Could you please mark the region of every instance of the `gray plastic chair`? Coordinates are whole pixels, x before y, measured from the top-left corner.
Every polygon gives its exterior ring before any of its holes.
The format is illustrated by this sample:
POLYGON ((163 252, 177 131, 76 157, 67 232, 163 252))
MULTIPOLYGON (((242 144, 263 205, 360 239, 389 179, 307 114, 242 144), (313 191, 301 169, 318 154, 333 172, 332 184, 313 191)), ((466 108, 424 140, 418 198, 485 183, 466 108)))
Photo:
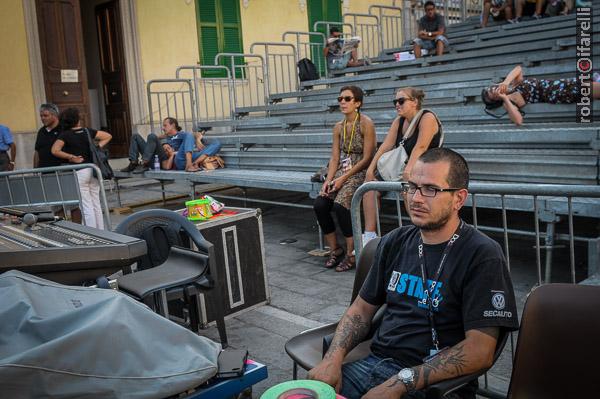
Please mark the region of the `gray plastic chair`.
POLYGON ((119 224, 115 230, 118 233, 144 239, 148 246, 148 254, 137 261, 140 271, 125 275, 117 279, 119 290, 145 303, 158 313, 166 317, 169 315, 167 303, 168 299, 182 299, 189 316, 190 329, 196 333, 200 331, 199 293, 211 290, 216 297, 214 302, 217 326, 222 346, 227 348, 227 338, 224 317, 222 294, 218 289, 219 273, 215 260, 214 247, 211 243, 205 240, 194 224, 176 212, 162 209, 153 209, 139 212, 128 217, 119 224), (198 250, 189 249, 189 239, 198 250))

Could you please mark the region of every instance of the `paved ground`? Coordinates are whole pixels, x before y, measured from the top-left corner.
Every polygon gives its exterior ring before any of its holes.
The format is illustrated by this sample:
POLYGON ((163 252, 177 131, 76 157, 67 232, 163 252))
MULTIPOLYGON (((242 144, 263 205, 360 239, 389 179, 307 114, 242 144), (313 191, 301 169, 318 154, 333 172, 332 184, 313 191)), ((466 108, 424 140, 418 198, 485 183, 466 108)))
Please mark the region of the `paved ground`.
MULTIPOLYGON (((340 273, 322 268, 324 258, 312 256, 307 253, 318 246, 317 226, 311 210, 268 205, 248 204, 249 206, 262 208, 266 257, 271 298, 271 303, 227 319, 228 336, 232 347, 248 349, 252 358, 268 366, 269 378, 254 387, 253 396, 258 397, 267 388, 280 382, 290 380, 292 376, 292 362, 284 352, 284 343, 302 330, 338 320, 349 303, 355 272, 340 273), (294 243, 283 245, 279 241, 289 238, 296 239, 294 243)), ((515 240, 511 244, 511 266, 520 312, 526 295, 538 279, 532 260, 532 242, 515 240)), ((160 197, 157 184, 150 186, 141 182, 125 181, 122 196, 124 204, 160 197)), ((489 383, 495 387, 506 391, 510 377, 510 343, 504 354, 489 376, 489 383)), ((267 193, 251 192, 252 197, 261 195, 267 199, 310 204, 309 200, 297 194, 267 193)), ((172 193, 189 193, 188 186, 171 184, 167 187, 172 193)), ((167 207, 174 209, 183 207, 184 198, 169 203, 167 207)), ((212 327, 202 332, 212 338, 217 338, 216 328, 212 327)), ((117 205, 114 191, 106 193, 112 206, 117 205)), ((560 270, 555 273, 557 280, 565 279, 566 274, 560 270)), ((227 200, 229 206, 244 206, 241 202, 227 200)), ((239 190, 234 189, 224 192, 231 195, 240 194, 239 190)), ((124 215, 113 215, 114 226, 124 215)), ((161 208, 162 204, 148 206, 161 208)), ((300 379, 306 374, 301 371, 300 379)))

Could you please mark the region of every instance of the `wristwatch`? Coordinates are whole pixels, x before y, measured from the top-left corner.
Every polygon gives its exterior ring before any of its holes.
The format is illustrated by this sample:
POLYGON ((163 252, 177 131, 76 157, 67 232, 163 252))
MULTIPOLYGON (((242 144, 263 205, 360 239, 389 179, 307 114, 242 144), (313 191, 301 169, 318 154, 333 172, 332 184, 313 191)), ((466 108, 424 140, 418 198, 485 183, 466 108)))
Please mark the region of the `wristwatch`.
POLYGON ((398 378, 405 386, 408 394, 412 394, 412 393, 416 392, 415 385, 416 385, 416 381, 414 380, 415 374, 414 370, 411 368, 404 368, 400 370, 400 371, 397 375, 398 378))
POLYGON ((431 37, 432 36, 432 32, 428 32, 428 36, 431 37))

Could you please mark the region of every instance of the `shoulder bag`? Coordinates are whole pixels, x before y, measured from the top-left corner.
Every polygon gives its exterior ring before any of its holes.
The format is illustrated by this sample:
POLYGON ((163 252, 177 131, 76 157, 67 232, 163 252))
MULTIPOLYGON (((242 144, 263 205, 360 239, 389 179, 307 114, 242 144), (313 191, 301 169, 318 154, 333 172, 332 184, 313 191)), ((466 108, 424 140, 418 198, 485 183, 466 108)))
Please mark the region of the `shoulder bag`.
MULTIPOLYGON (((88 138, 88 140, 92 162, 100 169, 102 176, 100 177, 104 180, 109 180, 114 177, 114 173, 109 163, 109 157, 108 150, 104 148, 100 148, 96 146, 87 128, 84 128, 88 138)), ((94 171, 94 175, 97 179, 96 171, 94 171)))

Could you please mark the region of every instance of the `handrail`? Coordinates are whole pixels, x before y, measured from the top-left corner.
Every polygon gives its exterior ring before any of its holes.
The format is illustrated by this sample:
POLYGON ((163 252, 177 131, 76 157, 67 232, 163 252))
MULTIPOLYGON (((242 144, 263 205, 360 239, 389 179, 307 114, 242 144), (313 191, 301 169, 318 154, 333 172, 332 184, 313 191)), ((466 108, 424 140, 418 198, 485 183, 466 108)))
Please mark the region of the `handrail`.
MULTIPOLYGON (((232 80, 234 83, 233 91, 234 97, 234 108, 237 108, 238 104, 237 99, 237 87, 236 83, 238 79, 237 79, 235 71, 235 67, 246 67, 243 65, 235 65, 235 57, 252 58, 256 58, 260 60, 260 64, 262 75, 259 79, 261 84, 262 82, 264 87, 263 89, 264 93, 263 105, 268 104, 269 88, 269 84, 268 77, 266 74, 266 66, 264 57, 258 54, 246 53, 219 53, 215 55, 214 62, 215 65, 219 64, 220 59, 224 57, 228 57, 231 63, 231 66, 233 71, 232 76, 232 80)), ((258 91, 257 94, 258 97, 258 91)))
MULTIPOLYGON (((290 56, 290 54, 280 53, 269 53, 269 47, 280 47, 291 48, 293 59, 292 76, 287 76, 290 78, 289 87, 286 87, 286 77, 283 70, 284 64, 283 60, 280 61, 281 73, 282 81, 281 81, 283 90, 290 89, 287 91, 293 91, 298 89, 299 82, 297 69, 298 57, 296 48, 292 43, 270 42, 256 42, 251 44, 250 51, 254 55, 254 48, 260 46, 264 47, 265 56, 267 61, 266 66, 267 74, 266 72, 267 81, 273 76, 276 92, 273 93, 269 90, 267 95, 279 93, 279 76, 278 72, 274 67, 272 71, 270 63, 271 58, 275 59, 275 57, 281 58, 290 56)), ((288 64, 288 73, 290 68, 288 64)))
POLYGON ((329 26, 332 25, 338 26, 342 26, 342 31, 344 26, 345 27, 349 27, 351 32, 349 33, 354 36, 354 27, 352 24, 348 23, 341 22, 335 21, 315 21, 313 25, 313 31, 318 31, 318 26, 321 25, 325 25, 326 29, 326 36, 329 32, 329 26))
MULTIPOLYGON (((79 170, 91 168, 95 172, 96 176, 103 176, 98 166, 91 163, 85 163, 83 164, 73 164, 50 167, 23 169, 0 172, 0 177, 4 177, 9 180, 11 176, 30 174, 39 174, 40 176, 47 174, 54 173, 57 179, 59 191, 62 199, 63 209, 64 211, 64 204, 68 202, 64 200, 62 189, 60 183, 58 172, 65 171, 70 171, 75 172, 79 170)), ((102 178, 97 178, 100 189, 100 204, 103 209, 103 217, 105 226, 107 230, 111 230, 110 210, 109 212, 108 203, 106 198, 104 182, 102 178)), ((80 207, 81 205, 81 195, 79 191, 79 184, 75 175, 74 180, 79 192, 77 193, 80 207)), ((42 203, 29 203, 23 205, 38 206, 44 204, 42 203)), ((54 204, 59 205, 55 202, 46 202, 49 204, 54 204)), ((43 183, 42 186, 42 191, 44 191, 43 183)), ((19 205, 17 204, 9 204, 12 205, 19 205)), ((10 186, 9 188, 9 195, 10 193, 10 186)), ((27 193, 26 186, 25 189, 27 193)))
MULTIPOLYGON (((193 103, 194 101, 193 87, 190 79, 153 79, 148 81, 146 85, 149 110, 149 122, 151 130, 154 130, 154 119, 152 105, 152 96, 151 85, 158 83, 179 83, 186 84, 188 87, 190 95, 190 101, 193 103)), ((192 120, 194 124, 197 120, 195 105, 191 104, 192 120)), ((183 107, 184 115, 183 120, 187 120, 187 115, 185 111, 185 106, 183 107)), ((168 95, 167 97, 167 114, 170 114, 170 110, 168 102, 168 95)), ((178 92, 171 91, 161 92, 154 92, 157 93, 172 93, 174 94, 178 92)), ((159 105, 159 115, 163 116, 160 110, 160 103, 159 105)), ((174 106, 177 107, 176 100, 174 106)), ((172 115, 166 115, 169 116, 174 116, 172 115)))

